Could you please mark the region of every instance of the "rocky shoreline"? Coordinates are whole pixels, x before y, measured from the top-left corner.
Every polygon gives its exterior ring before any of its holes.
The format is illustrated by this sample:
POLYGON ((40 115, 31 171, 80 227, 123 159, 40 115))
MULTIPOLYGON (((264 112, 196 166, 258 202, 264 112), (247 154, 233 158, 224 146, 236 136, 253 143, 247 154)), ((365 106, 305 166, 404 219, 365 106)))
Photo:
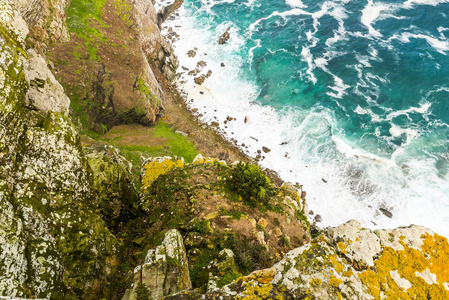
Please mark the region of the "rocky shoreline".
POLYGON ((322 230, 312 227, 307 218, 308 210, 302 186, 282 182, 275 173, 264 170, 211 127, 201 123, 190 111, 173 85, 177 60, 167 42, 160 34, 160 22, 167 18, 170 7, 158 14, 151 2, 118 0, 92 1, 56 1, 43 4, 18 0, 0 0, 0 269, 0 297, 63 299, 371 299, 417 298, 443 299, 449 297, 449 277, 445 268, 449 263, 449 245, 446 239, 421 226, 373 231, 363 228, 355 221, 322 230))

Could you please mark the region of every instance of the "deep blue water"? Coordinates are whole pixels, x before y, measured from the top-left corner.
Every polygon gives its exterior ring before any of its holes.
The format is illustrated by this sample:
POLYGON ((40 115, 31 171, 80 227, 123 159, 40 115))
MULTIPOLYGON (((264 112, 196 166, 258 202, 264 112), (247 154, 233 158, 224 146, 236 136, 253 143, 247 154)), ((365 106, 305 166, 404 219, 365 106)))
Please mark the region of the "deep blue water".
MULTIPOLYGON (((309 182, 310 189, 321 189, 317 182, 324 176, 336 176, 335 187, 327 195, 334 193, 343 187, 349 188, 346 192, 374 213, 365 219, 375 219, 382 224, 381 216, 374 212, 380 206, 396 212, 397 221, 390 224, 414 222, 404 215, 412 213, 418 222, 447 234, 449 226, 449 154, 449 1, 428 0, 402 1, 326 1, 306 0, 300 1, 260 0, 250 1, 232 0, 225 2, 188 0, 184 5, 184 19, 190 19, 215 39, 224 27, 232 27, 228 53, 220 48, 213 59, 238 57, 238 80, 252 83, 256 92, 253 100, 263 107, 272 107, 280 119, 285 118, 291 123, 282 135, 289 143, 289 158, 295 161, 293 172, 300 182, 309 182), (316 168, 316 172, 303 172, 298 169, 307 167, 316 168), (329 172, 321 172, 324 163, 328 166, 329 172)), ((314 208, 326 206, 325 202, 312 193, 314 208)), ((339 202, 346 203, 346 196, 334 195, 339 202)), ((272 157, 276 164, 282 164, 279 159, 272 157)), ((349 212, 339 212, 354 217, 349 212)), ((329 219, 335 215, 328 213, 329 219)))

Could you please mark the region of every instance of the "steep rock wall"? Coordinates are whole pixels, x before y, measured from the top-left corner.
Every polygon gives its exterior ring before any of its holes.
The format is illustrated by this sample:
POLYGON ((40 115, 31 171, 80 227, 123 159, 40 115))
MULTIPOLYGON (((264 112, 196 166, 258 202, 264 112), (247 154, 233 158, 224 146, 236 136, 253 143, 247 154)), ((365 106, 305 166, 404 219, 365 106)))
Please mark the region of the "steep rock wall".
POLYGON ((105 282, 115 271, 117 264, 116 252, 119 245, 115 238, 105 226, 99 215, 95 196, 92 191, 92 174, 82 151, 80 140, 75 128, 67 114, 67 98, 61 93, 62 88, 52 77, 50 72, 41 62, 46 60, 31 50, 27 52, 24 45, 27 29, 26 24, 10 0, 1 0, 0 5, 0 47, 0 200, 1 204, 0 217, 0 295, 16 297, 46 297, 57 299, 95 299, 100 296, 108 297, 110 290, 105 282))

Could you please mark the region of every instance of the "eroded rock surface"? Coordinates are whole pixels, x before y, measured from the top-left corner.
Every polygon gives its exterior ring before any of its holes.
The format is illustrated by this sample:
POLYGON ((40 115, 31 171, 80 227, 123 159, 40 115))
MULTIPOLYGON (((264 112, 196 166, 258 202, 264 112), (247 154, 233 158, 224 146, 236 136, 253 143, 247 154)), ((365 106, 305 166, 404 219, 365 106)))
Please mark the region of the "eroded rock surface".
POLYGON ((448 285, 449 279, 446 267, 449 260, 449 245, 447 239, 436 234, 424 227, 413 225, 392 230, 371 230, 362 228, 357 221, 352 220, 337 227, 327 229, 324 233, 308 244, 290 251, 282 260, 271 268, 254 272, 237 280, 221 289, 202 295, 192 292, 166 298, 170 299, 255 299, 274 299, 278 298, 287 299, 416 299, 425 295, 429 299, 447 299, 449 295, 448 285))

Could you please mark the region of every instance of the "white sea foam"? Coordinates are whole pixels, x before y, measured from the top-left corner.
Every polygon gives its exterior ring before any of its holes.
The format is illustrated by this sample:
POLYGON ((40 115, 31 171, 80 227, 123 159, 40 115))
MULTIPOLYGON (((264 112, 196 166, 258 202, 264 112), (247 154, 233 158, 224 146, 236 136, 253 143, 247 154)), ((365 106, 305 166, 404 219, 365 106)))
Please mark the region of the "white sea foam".
POLYGON ((379 16, 382 11, 387 9, 389 7, 383 4, 379 4, 375 5, 373 2, 373 0, 369 0, 367 6, 362 10, 362 14, 361 21, 368 29, 370 34, 373 36, 380 37, 382 36, 380 32, 375 29, 374 29, 372 25, 379 16))
POLYGON ((407 109, 403 110, 396 110, 388 114, 385 119, 389 121, 396 117, 397 117, 401 115, 408 115, 412 113, 418 113, 424 115, 428 113, 431 106, 431 104, 430 102, 421 103, 419 107, 411 107, 407 109))
POLYGON ((286 4, 292 7, 293 8, 307 8, 307 4, 306 6, 301 0, 286 0, 286 4))
MULTIPOLYGON (((301 10, 295 10, 284 13, 275 13, 252 24, 243 35, 242 30, 231 23, 222 24, 214 31, 206 21, 196 19, 193 12, 184 7, 180 9, 181 18, 166 25, 181 25, 181 28, 171 26, 180 33, 180 40, 173 45, 181 66, 194 69, 198 60, 204 60, 207 64, 202 73, 212 70, 212 75, 200 87, 193 82, 193 77, 184 73, 180 78, 189 106, 197 108, 205 122, 216 121, 220 123, 220 131, 229 139, 236 139, 239 145, 245 144, 244 151, 254 157, 263 145, 273 150, 265 155, 260 165, 277 170, 284 180, 301 183, 307 191, 307 201, 311 209, 323 217, 322 226, 334 226, 353 218, 360 220, 364 226, 372 228, 394 227, 413 223, 425 225, 442 234, 449 235, 449 198, 449 183, 447 177, 438 177, 433 157, 419 159, 412 154, 420 149, 426 141, 422 133, 395 125, 391 127, 390 133, 393 138, 406 134, 407 142, 391 157, 376 153, 376 145, 362 144, 338 132, 339 125, 332 111, 322 107, 316 107, 310 111, 292 109, 276 110, 270 107, 255 104, 260 89, 252 78, 246 78, 241 69, 245 62, 239 54, 246 40, 262 21, 276 15, 285 17, 293 13, 311 15, 301 10), (232 28, 231 40, 224 45, 217 45, 218 36, 228 27, 232 28), (393 212, 394 216, 391 220, 378 212, 380 206, 393 212), (190 58, 185 54, 194 47, 198 48, 196 57, 190 58), (238 120, 224 122, 229 115, 238 120), (221 62, 225 62, 225 67, 220 66, 221 62)), ((316 29, 307 33, 308 44, 302 48, 301 54, 308 66, 308 78, 317 81, 312 71, 316 68, 327 68, 327 60, 333 55, 330 51, 326 56, 314 57, 311 50, 317 45, 316 29)), ((418 107, 413 107, 397 112, 390 110, 386 117, 393 124, 396 115, 418 113, 424 115, 430 114, 430 103, 425 102, 418 107)), ((366 98, 367 106, 355 108, 356 114, 369 114, 374 122, 381 118, 372 112, 371 106, 376 104, 367 94, 366 98)), ((370 85, 381 79, 372 74, 360 71, 361 77, 358 84, 370 85)), ((331 3, 322 6, 320 12, 313 14, 314 25, 319 27, 319 18, 333 10, 331 3)), ((373 47, 367 62, 377 59, 378 53, 373 47)), ((251 53, 262 43, 256 41, 251 53)), ((363 66, 361 62, 353 68, 362 70, 363 66)), ((377 127, 373 135, 382 136, 377 127)))
POLYGON ((416 5, 426 5, 435 6, 444 3, 449 3, 449 0, 407 0, 407 1, 403 3, 402 7, 407 9, 411 9, 412 8, 416 5))
POLYGON ((282 12, 274 11, 273 13, 266 17, 259 19, 251 24, 249 25, 248 29, 247 29, 250 34, 251 35, 261 22, 277 16, 281 17, 284 19, 290 16, 305 15, 311 15, 311 14, 303 10, 298 8, 295 8, 288 11, 282 12))

